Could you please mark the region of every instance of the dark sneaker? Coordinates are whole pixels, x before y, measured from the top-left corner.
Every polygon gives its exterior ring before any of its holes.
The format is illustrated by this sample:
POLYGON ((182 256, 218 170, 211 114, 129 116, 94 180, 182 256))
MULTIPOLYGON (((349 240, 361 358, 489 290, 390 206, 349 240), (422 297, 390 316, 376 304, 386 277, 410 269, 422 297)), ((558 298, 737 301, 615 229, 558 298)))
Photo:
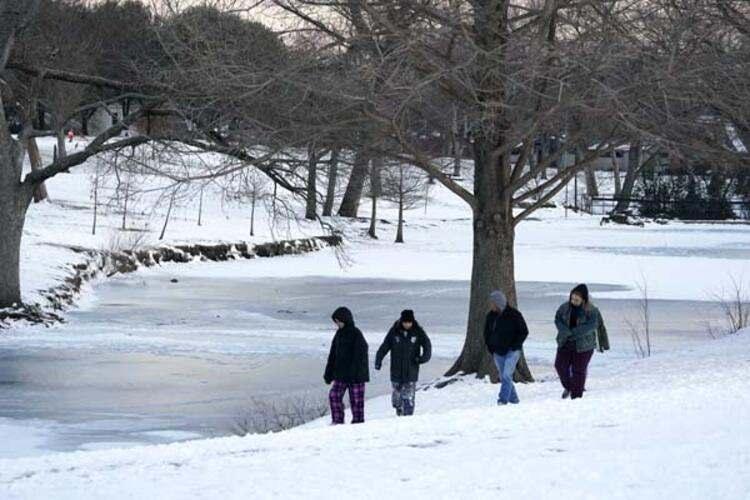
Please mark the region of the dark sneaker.
POLYGON ((565 389, 562 394, 562 399, 568 399, 570 396, 570 391, 567 389, 565 389))

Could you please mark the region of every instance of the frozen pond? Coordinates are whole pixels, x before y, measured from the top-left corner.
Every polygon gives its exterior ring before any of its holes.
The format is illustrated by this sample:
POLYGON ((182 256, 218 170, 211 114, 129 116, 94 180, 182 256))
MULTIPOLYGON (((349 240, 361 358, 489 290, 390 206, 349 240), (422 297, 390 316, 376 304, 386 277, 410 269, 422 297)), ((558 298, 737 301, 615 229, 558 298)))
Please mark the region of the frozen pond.
MULTIPOLYGON (((67 450, 167 442, 186 438, 227 435, 262 402, 304 399, 325 402, 326 387, 322 384, 322 373, 332 332, 330 314, 339 304, 351 307, 371 346, 371 360, 383 336, 402 308, 411 307, 434 341, 435 357, 423 373, 423 380, 441 375, 460 350, 467 313, 468 283, 452 281, 409 281, 327 278, 188 278, 161 274, 115 278, 97 287, 93 305, 69 314, 69 324, 49 329, 36 328, 0 335, 0 426, 28 433, 22 445, 0 443, 0 457, 38 453, 44 450, 67 450)), ((554 354, 553 314, 573 284, 520 283, 520 306, 530 325, 528 353, 537 373, 547 373, 554 354)), ((653 344, 656 351, 687 342, 706 341, 708 321, 719 321, 718 308, 709 302, 651 301, 653 344)), ((634 357, 628 321, 638 325, 639 301, 602 299, 597 301, 609 325, 614 351, 607 356, 634 357)), ((373 372, 368 397, 388 391, 387 370, 373 372)), ((618 287, 592 284, 592 294, 619 291, 618 287)))

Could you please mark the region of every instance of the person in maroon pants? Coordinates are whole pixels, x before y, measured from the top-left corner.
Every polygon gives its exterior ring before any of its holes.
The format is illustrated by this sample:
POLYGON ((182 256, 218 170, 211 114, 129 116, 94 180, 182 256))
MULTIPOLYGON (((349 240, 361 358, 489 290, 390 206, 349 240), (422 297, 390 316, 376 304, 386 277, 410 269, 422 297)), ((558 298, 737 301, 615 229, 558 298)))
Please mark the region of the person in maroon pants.
POLYGON ((600 313, 590 302, 588 288, 584 283, 575 287, 571 292, 568 300, 559 307, 555 317, 555 324, 557 328, 557 340, 558 348, 555 363, 555 367, 564 390, 562 395, 564 399, 568 397, 575 399, 583 397, 588 366, 597 345, 597 333, 599 329, 600 313))

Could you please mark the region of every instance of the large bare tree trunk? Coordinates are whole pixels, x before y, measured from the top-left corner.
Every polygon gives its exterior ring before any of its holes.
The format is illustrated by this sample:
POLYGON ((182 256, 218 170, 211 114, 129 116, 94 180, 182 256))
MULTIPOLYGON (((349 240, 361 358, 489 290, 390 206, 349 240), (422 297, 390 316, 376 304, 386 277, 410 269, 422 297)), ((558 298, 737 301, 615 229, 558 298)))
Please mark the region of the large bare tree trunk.
POLYGON ((331 153, 327 189, 322 215, 325 216, 331 216, 335 199, 338 170, 338 163, 340 151, 338 148, 334 148, 331 153))
POLYGON ((489 294, 496 289, 502 290, 506 295, 510 305, 516 306, 517 300, 514 273, 514 230, 510 222, 494 220, 490 214, 474 213, 473 255, 469 312, 466 339, 460 356, 448 374, 465 373, 476 373, 479 378, 489 375, 493 381, 497 381, 497 373, 491 356, 486 347, 483 334, 485 320, 489 305, 489 294))
POLYGON ((23 208, 23 201, 18 199, 18 196, 6 197, 6 193, 0 193, 2 200, 0 200, 0 236, 0 285, 0 308, 10 307, 21 302, 20 273, 20 248, 25 216, 25 208, 23 208))
MULTIPOLYGON (((491 155, 487 153, 488 146, 475 143, 475 195, 477 203, 473 215, 473 255, 469 312, 466 338, 461 354, 447 375, 462 373, 476 373, 479 378, 489 375, 493 381, 498 381, 498 376, 494 362, 484 343, 484 324, 489 305, 489 294, 496 289, 502 290, 506 295, 510 306, 517 307, 517 296, 514 269, 514 241, 515 235, 511 201, 509 196, 502 198, 499 190, 492 187, 497 186, 499 166, 490 162, 491 155)), ((534 381, 522 354, 514 377, 518 381, 534 381)))
POLYGON ((353 168, 338 212, 339 216, 346 217, 356 218, 357 216, 365 182, 368 172, 368 166, 370 162, 369 154, 365 150, 361 149, 355 155, 353 168))
POLYGON ((22 157, 17 146, 8 134, 0 133, 0 191, 0 308, 10 307, 21 302, 20 271, 20 248, 26 213, 32 198, 32 190, 28 186, 21 184, 20 179, 22 168, 22 157))
MULTIPOLYGON (((20 144, 10 134, 5 114, 5 104, 0 91, 0 308, 10 307, 21 302, 20 269, 20 249, 26 213, 33 197, 33 188, 21 183, 24 152, 20 144)), ((8 2, 0 1, 0 74, 4 71, 19 30, 23 29, 39 9, 39 0, 28 0, 24 2, 8 2)))

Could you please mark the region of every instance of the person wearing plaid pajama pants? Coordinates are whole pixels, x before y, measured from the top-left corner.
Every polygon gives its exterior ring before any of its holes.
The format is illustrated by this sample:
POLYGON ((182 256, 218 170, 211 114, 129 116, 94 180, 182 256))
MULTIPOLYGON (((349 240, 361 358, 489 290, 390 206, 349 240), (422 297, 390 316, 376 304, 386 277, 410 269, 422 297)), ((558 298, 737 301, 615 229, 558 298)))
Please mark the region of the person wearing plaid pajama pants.
POLYGON ((352 424, 364 422, 365 387, 365 383, 350 384, 335 380, 329 393, 329 399, 333 424, 343 424, 345 415, 343 398, 346 391, 349 391, 349 398, 352 415, 352 424))
POLYGON ((366 340, 359 329, 355 325, 353 316, 349 309, 343 307, 338 309, 333 313, 332 318, 338 328, 332 342, 324 375, 325 384, 333 384, 329 394, 329 400, 333 424, 343 424, 345 416, 343 397, 348 390, 352 414, 352 423, 364 423, 365 385, 369 380, 368 347, 366 340))

